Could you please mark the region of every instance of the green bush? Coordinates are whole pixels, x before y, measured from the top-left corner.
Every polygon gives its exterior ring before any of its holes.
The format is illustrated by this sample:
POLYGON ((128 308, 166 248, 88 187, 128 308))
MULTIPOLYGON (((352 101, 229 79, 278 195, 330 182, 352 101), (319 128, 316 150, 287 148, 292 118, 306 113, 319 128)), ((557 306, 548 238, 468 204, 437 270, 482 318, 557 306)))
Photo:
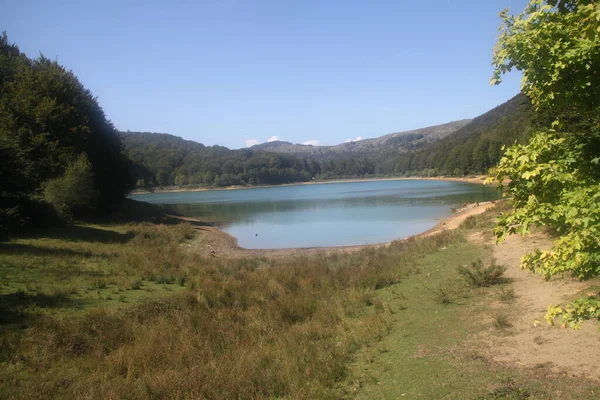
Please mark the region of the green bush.
POLYGON ((476 262, 472 262, 470 267, 464 266, 459 266, 457 270, 460 276, 472 287, 486 287, 507 282, 507 280, 503 275, 506 270, 506 267, 501 265, 497 265, 495 260, 492 260, 488 267, 484 267, 482 260, 478 259, 476 262))
POLYGON ((97 192, 94 186, 94 177, 91 164, 88 160, 85 154, 81 154, 76 160, 68 165, 64 173, 61 177, 49 180, 45 183, 44 199, 53 206, 60 217, 64 219, 69 220, 83 212, 95 209, 97 204, 97 192))

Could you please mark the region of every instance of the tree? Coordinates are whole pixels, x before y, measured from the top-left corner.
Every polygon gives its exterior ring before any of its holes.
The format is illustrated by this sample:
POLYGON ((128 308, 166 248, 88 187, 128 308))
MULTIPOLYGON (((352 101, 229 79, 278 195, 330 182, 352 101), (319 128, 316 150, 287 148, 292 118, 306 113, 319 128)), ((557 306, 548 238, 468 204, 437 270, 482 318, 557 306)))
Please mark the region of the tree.
POLYGON ((54 207, 58 215, 65 220, 69 220, 82 214, 96 209, 98 197, 94 184, 94 176, 92 170, 92 166, 85 154, 81 154, 77 159, 69 164, 61 177, 51 179, 45 184, 44 195, 44 199, 54 207))
POLYGON ((67 165, 81 154, 85 152, 93 169, 94 185, 98 192, 99 208, 108 209, 121 201, 133 185, 130 170, 130 163, 121 151, 121 144, 115 129, 90 91, 86 89, 73 73, 56 62, 43 57, 31 60, 19 51, 18 47, 9 43, 5 32, 0 38, 0 148, 15 160, 12 168, 23 176, 22 184, 31 197, 39 196, 45 182, 63 174, 67 165))
MULTIPOLYGON (((503 74, 515 68, 523 72, 522 91, 530 98, 537 111, 538 129, 527 143, 509 147, 491 175, 500 183, 506 177, 510 177, 507 194, 512 196, 513 211, 501 216, 495 232, 499 242, 509 234, 527 234, 532 226, 547 225, 559 234, 550 250, 537 250, 523 258, 522 267, 541 274, 547 278, 557 275, 570 274, 583 280, 598 276, 600 272, 600 3, 590 0, 532 0, 521 14, 512 17, 506 10, 501 13, 501 32, 494 54, 495 71, 491 83, 498 84, 503 74)), ((546 316, 550 323, 559 315, 563 322, 577 329, 582 320, 588 318, 600 318, 600 301, 593 297, 585 297, 565 306, 551 306, 546 316)))

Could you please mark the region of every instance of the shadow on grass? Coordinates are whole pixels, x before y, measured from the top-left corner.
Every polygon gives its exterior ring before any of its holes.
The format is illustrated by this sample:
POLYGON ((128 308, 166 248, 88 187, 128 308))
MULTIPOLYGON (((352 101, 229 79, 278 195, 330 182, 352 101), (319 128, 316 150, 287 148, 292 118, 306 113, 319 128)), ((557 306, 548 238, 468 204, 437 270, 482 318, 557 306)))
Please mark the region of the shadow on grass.
POLYGON ((7 255, 26 255, 24 254, 39 256, 77 256, 90 257, 94 256, 92 253, 75 251, 75 250, 66 249, 50 248, 39 247, 25 244, 9 243, 0 243, 0 254, 7 255))
POLYGON ((103 218, 100 222, 113 222, 117 223, 132 222, 142 222, 166 224, 176 224, 180 222, 166 214, 172 213, 173 212, 161 206, 131 199, 126 199, 121 205, 118 210, 113 211, 108 217, 103 218))
POLYGON ((27 309, 31 307, 46 308, 78 307, 83 302, 70 298, 67 294, 61 293, 48 294, 40 293, 34 294, 21 291, 0 295, 0 325, 15 324, 22 324, 26 322, 28 318, 37 315, 27 309))
POLYGON ((108 244, 125 243, 132 239, 134 235, 133 233, 121 233, 113 231, 84 226, 74 225, 68 225, 64 226, 59 226, 51 228, 30 231, 27 237, 44 238, 57 239, 75 242, 94 242, 108 244))

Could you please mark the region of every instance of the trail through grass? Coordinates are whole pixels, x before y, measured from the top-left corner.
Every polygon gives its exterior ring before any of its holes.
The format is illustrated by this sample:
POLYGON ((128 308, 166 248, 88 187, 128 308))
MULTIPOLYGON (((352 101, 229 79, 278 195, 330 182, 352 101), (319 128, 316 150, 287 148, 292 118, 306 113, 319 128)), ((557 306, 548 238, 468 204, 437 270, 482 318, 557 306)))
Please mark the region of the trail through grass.
POLYGON ((488 303, 500 299, 502 288, 466 288, 455 268, 480 259, 489 260, 489 249, 466 241, 467 234, 488 224, 489 216, 468 219, 464 228, 430 237, 396 242, 387 248, 367 248, 358 252, 297 256, 284 259, 236 259, 203 257, 193 252, 187 241, 200 239, 189 224, 109 224, 72 226, 18 238, 0 245, 0 398, 184 398, 197 399, 262 398, 267 399, 416 398, 534 398, 568 388, 575 398, 591 398, 592 383, 547 375, 545 368, 534 372, 493 365, 468 340, 484 324, 491 324, 488 303))
POLYGON ((400 284, 383 289, 379 296, 394 312, 391 332, 379 342, 369 345, 357 353, 347 381, 346 391, 348 398, 367 399, 554 399, 599 399, 600 389, 598 383, 553 372, 547 364, 535 369, 528 369, 493 363, 486 355, 489 349, 481 347, 481 341, 474 340, 475 334, 494 326, 494 334, 501 335, 510 334, 510 316, 519 311, 510 308, 510 282, 505 282, 494 288, 470 288, 457 270, 457 266, 465 267, 479 259, 485 260, 491 264, 489 248, 472 242, 458 241, 419 260, 419 274, 412 275, 400 284), (437 292, 427 288, 441 288, 451 297, 449 302, 439 301, 437 292), (492 303, 504 299, 503 311, 497 312, 489 307, 492 303))

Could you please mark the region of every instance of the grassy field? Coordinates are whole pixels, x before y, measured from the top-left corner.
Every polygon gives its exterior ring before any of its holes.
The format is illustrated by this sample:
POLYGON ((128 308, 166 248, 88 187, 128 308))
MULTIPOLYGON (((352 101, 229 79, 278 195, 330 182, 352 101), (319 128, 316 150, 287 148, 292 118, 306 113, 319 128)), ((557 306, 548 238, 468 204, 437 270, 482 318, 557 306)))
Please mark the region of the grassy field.
POLYGON ((201 257, 191 252, 190 241, 203 239, 190 225, 149 223, 78 225, 39 232, 0 244, 0 398, 270 398, 338 399, 345 398, 540 398, 560 390, 569 390, 573 398, 592 398, 593 384, 551 375, 543 369, 532 371, 492 365, 467 341, 489 315, 488 302, 499 296, 506 296, 506 322, 510 322, 510 303, 508 286, 469 290, 458 277, 456 267, 490 255, 484 246, 466 241, 467 235, 489 225, 490 216, 470 218, 461 229, 431 237, 398 242, 385 249, 366 249, 357 253, 298 257, 274 260, 263 258, 240 260, 201 257))

